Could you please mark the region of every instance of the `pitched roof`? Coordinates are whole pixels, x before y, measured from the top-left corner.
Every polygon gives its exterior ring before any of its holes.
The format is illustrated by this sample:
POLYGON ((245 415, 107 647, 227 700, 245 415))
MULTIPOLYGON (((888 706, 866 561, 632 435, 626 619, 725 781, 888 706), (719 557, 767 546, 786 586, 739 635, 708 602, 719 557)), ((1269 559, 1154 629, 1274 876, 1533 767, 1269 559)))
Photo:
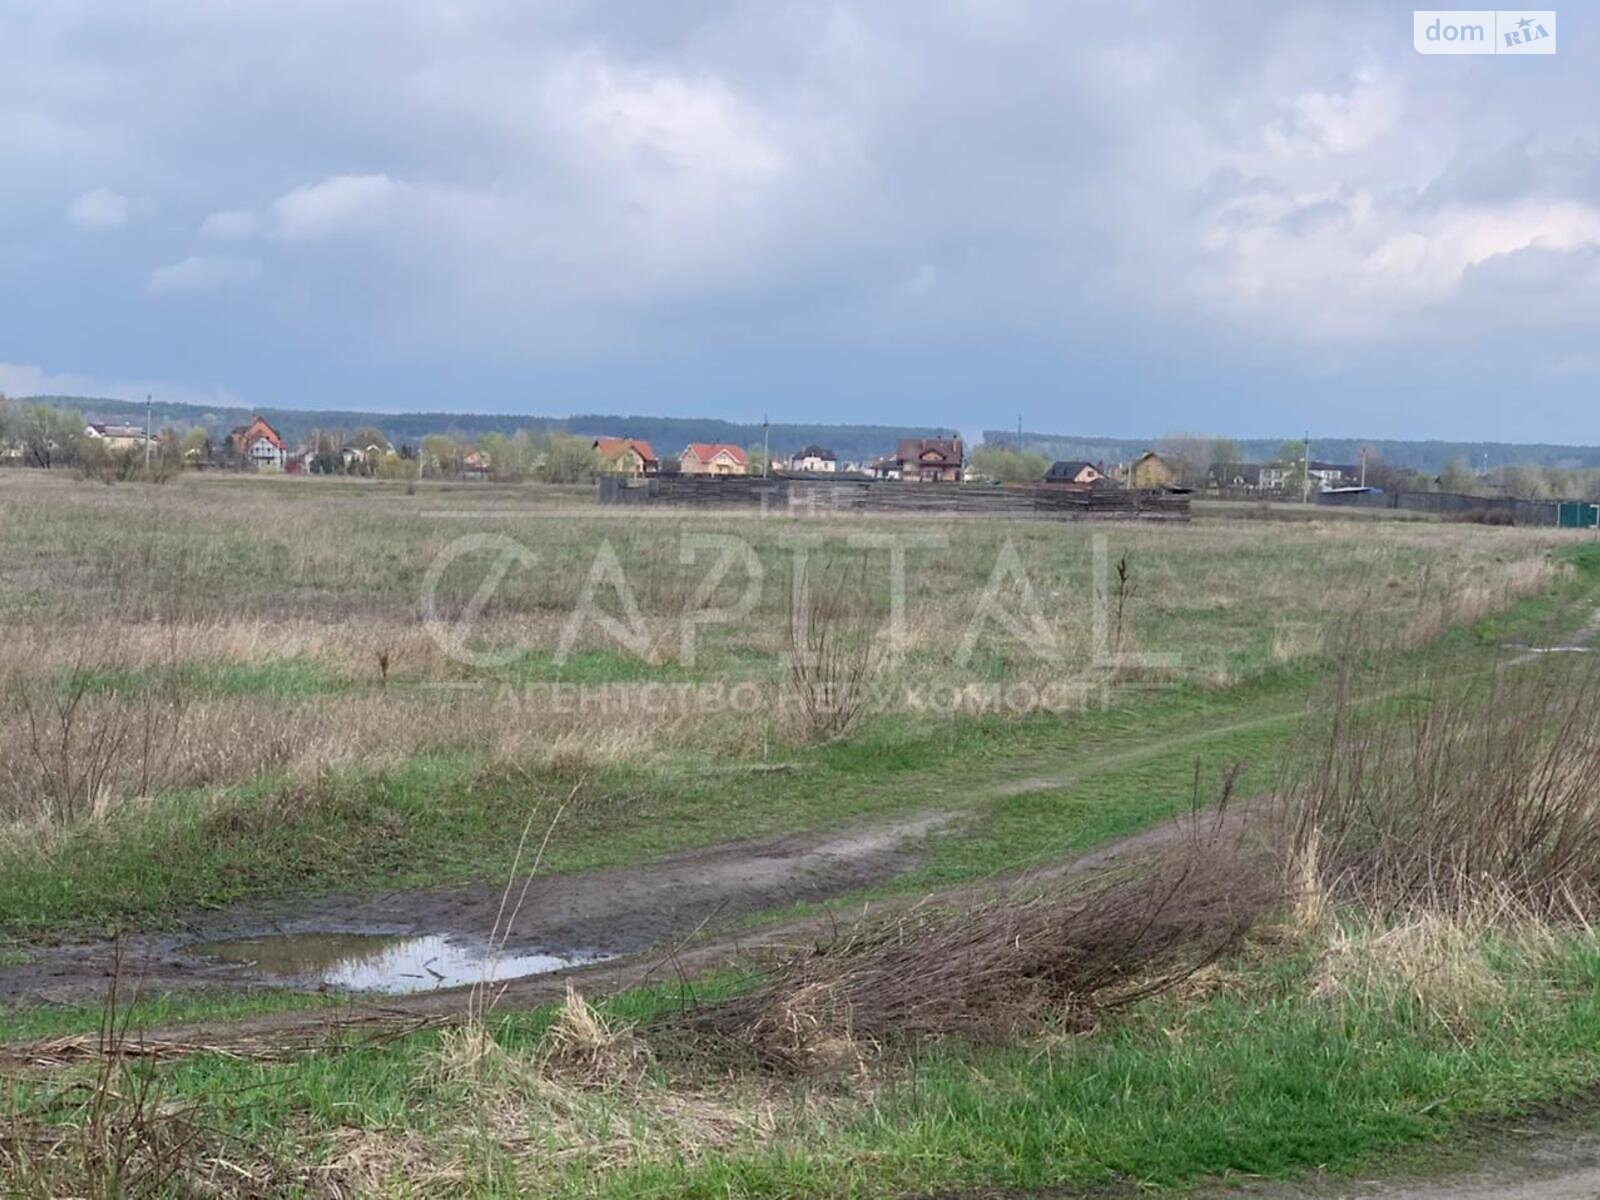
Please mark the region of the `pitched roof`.
POLYGON ((811 444, 796 452, 792 457, 796 459, 815 458, 826 461, 836 461, 836 455, 830 450, 811 444))
POLYGON ((684 454, 693 454, 695 458, 702 462, 709 462, 721 452, 727 452, 738 464, 747 464, 748 460, 744 451, 737 446, 725 443, 690 443, 684 454))
POLYGON ((230 434, 233 438, 242 442, 253 441, 257 438, 264 437, 277 449, 282 450, 286 448, 284 443, 276 431, 265 419, 258 415, 253 417, 249 424, 233 428, 230 434))
POLYGON ((923 438, 901 439, 898 444, 896 457, 901 461, 924 461, 936 459, 945 465, 960 466, 963 456, 961 438, 923 438))
POLYGON ((1086 469, 1093 471, 1097 474, 1102 474, 1096 465, 1085 460, 1062 460, 1052 464, 1047 473, 1047 478, 1056 479, 1064 478, 1075 479, 1086 469))
POLYGON ((600 455, 608 460, 614 460, 627 449, 632 448, 646 463, 659 461, 649 443, 641 439, 622 437, 599 436, 594 439, 593 447, 600 455))

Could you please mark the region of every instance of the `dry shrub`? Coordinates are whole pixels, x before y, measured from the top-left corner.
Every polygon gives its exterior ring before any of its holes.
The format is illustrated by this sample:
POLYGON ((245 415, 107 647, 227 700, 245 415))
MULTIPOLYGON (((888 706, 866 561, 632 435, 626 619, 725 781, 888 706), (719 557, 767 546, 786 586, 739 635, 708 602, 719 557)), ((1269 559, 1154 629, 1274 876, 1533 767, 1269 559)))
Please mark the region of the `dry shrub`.
POLYGON ((790 619, 789 682, 793 705, 805 734, 814 740, 824 741, 843 737, 859 722, 871 698, 871 682, 879 667, 881 646, 874 636, 874 625, 860 604, 864 576, 852 581, 841 572, 826 572, 820 579, 808 581, 795 600, 790 619))
POLYGON ((1424 684, 1426 694, 1397 718, 1392 706, 1360 705, 1343 685, 1336 688, 1325 720, 1296 761, 1311 764, 1282 788, 1289 853, 1317 858, 1322 882, 1335 899, 1359 901, 1381 912, 1462 912, 1501 895, 1539 916, 1558 919, 1600 911, 1600 705, 1593 668, 1576 678, 1562 663, 1541 663, 1467 680, 1448 673, 1424 684))
POLYGON ((183 743, 187 705, 176 677, 169 671, 123 679, 78 666, 62 677, 25 675, 13 670, 0 675, 0 734, 13 749, 0 758, 0 812, 19 817, 37 817, 60 825, 102 814, 113 801, 127 795, 150 796, 172 785, 172 758, 183 743))
POLYGON ((1086 1028, 1107 1011, 1175 988, 1232 947, 1282 898, 1281 879, 1266 849, 1243 835, 1223 835, 1220 823, 1185 846, 1156 855, 1129 874, 1107 875, 1085 886, 985 904, 967 912, 921 911, 857 929, 834 943, 782 961, 764 985, 732 1000, 692 1010, 675 1019, 693 1034, 712 1036, 733 1047, 751 1047, 760 1062, 788 1070, 832 1069, 860 1061, 878 1045, 898 1038, 958 1035, 976 1038, 1004 1037, 1060 1023, 1086 1028))

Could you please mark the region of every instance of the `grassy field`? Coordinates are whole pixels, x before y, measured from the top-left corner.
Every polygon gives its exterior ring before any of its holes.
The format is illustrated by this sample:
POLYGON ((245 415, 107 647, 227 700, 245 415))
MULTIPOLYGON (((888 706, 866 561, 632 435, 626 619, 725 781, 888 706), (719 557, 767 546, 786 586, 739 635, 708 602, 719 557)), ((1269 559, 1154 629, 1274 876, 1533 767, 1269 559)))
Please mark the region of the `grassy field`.
MULTIPOLYGON (((1241 524, 1109 530, 1103 556, 1129 568, 1120 596, 1110 567, 1103 633, 1095 640, 1093 536, 1086 527, 876 521, 867 532, 905 548, 904 618, 894 647, 881 650, 891 626, 889 550, 850 545, 861 526, 800 520, 612 515, 560 489, 397 488, 285 480, 192 479, 157 488, 93 488, 68 478, 0 477, 0 605, 11 627, 0 734, 12 749, 0 773, 1 853, 9 895, 0 928, 46 928, 72 915, 51 900, 51 881, 71 880, 77 861, 124 901, 122 914, 86 880, 69 887, 95 923, 232 900, 273 888, 356 883, 390 877, 401 859, 426 875, 502 865, 493 848, 516 823, 526 769, 636 796, 641 832, 657 813, 724 803, 729 781, 704 779, 705 765, 815 761, 818 769, 772 785, 741 780, 751 810, 767 810, 769 789, 802 793, 799 817, 828 822, 866 799, 826 806, 863 757, 912 765, 934 745, 1013 752, 1080 726, 1077 711, 1116 691, 1118 708, 1142 699, 1221 714, 1242 695, 1323 661, 1347 624, 1395 649, 1413 648, 1550 585, 1555 535, 1449 526, 1320 526, 1290 535, 1241 524), (843 671, 870 666, 872 693, 842 745, 799 704, 792 668, 797 543, 804 547, 813 608, 826 599, 843 671), (760 595, 736 621, 693 623, 693 656, 684 654, 684 611, 738 607, 750 574, 740 556, 710 597, 696 597, 723 550, 685 547, 693 539, 727 539, 761 565, 760 595), (507 544, 520 554, 468 622, 458 620, 507 544), (628 606, 603 571, 611 553, 645 640, 611 636, 628 606), (122 870, 126 859, 183 861, 182 879, 122 870), (301 854, 296 831, 317 826, 329 852, 301 854), (602 571, 588 619, 573 621, 597 561, 602 571), (373 833, 394 856, 372 863, 361 831, 373 833), (450 557, 463 536, 508 540, 450 557), (470 806, 439 805, 437 796, 466 791, 470 806)), ((641 854, 695 836, 681 826, 637 835, 641 854)))
MULTIPOLYGON (((1481 679, 1523 645, 1576 637, 1600 599, 1600 556, 1573 534, 1428 522, 1199 520, 1183 527, 834 520, 603 511, 581 490, 208 478, 118 487, 0 472, 0 607, 11 635, 0 672, 0 953, 21 961, 61 940, 178 927, 201 913, 302 896, 504 881, 530 811, 573 795, 540 869, 556 873, 638 863, 687 847, 869 825, 937 809, 961 820, 921 844, 915 865, 837 902, 916 896, 1057 863, 1232 789, 1240 797, 1292 791, 1349 717, 1326 707, 1335 692, 1401 727, 1431 681, 1481 679)), ((185 1170, 218 1180, 218 1160, 248 1163, 227 1189, 249 1194, 361 1194, 888 1195, 973 1186, 1181 1185, 1232 1171, 1279 1175, 1311 1163, 1339 1167, 1587 1086, 1597 1077, 1593 940, 1568 928, 1475 931, 1472 1005, 1459 1011, 1371 964, 1368 947, 1414 918, 1361 902, 1307 933, 1278 912, 1185 986, 1083 1025, 1050 1021, 996 1041, 965 1036, 853 1044, 851 1070, 802 1079, 747 1066, 670 1030, 680 987, 550 1009, 280 1061, 200 1053, 161 1067, 117 1066, 159 1084, 163 1107, 207 1130, 185 1170)), ((134 1024, 215 1021, 328 1003, 302 993, 144 997, 134 1024)), ((0 1150, 8 1178, 45 1195, 99 1169, 68 1154, 30 1156, 15 1140, 0 1150)), ((0 1042, 93 1029, 92 1006, 0 1008, 0 1042)), ((1550 697, 1586 688, 1577 655, 1528 663, 1550 697)), ((25 1080, 13 1107, 86 1127, 86 1117, 25 1080)), ((741 995, 752 983, 742 970, 697 984, 700 999, 741 995)), ((817 910, 809 904, 746 917, 767 924, 817 910)), ((124 1115, 156 1141, 159 1119, 124 1115)))

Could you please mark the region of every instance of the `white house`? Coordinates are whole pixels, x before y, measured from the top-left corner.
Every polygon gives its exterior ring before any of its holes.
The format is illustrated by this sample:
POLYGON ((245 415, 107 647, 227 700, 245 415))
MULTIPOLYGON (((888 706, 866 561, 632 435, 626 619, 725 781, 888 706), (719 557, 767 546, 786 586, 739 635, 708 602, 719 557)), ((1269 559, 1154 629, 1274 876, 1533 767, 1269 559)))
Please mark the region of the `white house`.
POLYGON ((813 444, 808 446, 792 455, 790 461, 790 469, 799 472, 836 472, 838 463, 836 456, 832 451, 813 444))

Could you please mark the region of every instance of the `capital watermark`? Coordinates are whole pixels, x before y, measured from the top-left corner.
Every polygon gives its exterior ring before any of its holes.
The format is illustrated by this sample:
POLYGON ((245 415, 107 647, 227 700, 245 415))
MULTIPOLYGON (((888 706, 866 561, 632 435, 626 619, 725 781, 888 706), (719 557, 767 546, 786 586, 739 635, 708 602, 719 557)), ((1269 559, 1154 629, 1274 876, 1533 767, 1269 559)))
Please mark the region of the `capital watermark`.
POLYGON ((1413 14, 1414 47, 1418 53, 1433 55, 1554 55, 1557 44, 1556 10, 1415 10, 1413 14))
POLYGON ((604 537, 554 571, 541 551, 499 531, 467 533, 442 547, 424 574, 419 600, 423 626, 445 658, 499 692, 502 703, 584 715, 633 711, 674 717, 783 708, 794 696, 769 694, 772 682, 785 680, 809 708, 838 702, 904 711, 987 713, 1062 712, 1109 701, 1112 688, 1159 686, 1177 679, 1185 663, 1179 654, 1139 651, 1128 644, 1127 605, 1137 589, 1128 585, 1126 556, 1113 568, 1105 533, 1089 537, 1088 573, 1074 583, 1044 562, 1030 563, 1009 533, 966 557, 964 588, 951 587, 951 539, 943 533, 903 530, 853 531, 843 538, 803 529, 785 530, 765 542, 769 564, 754 543, 734 532, 680 530, 677 545, 636 560, 604 537), (721 656, 772 653, 773 666, 753 669, 765 682, 735 678, 686 681, 709 642, 721 656), (589 683, 559 682, 580 649, 609 656, 613 678, 589 683), (519 679, 516 663, 534 655, 554 679, 519 679))

